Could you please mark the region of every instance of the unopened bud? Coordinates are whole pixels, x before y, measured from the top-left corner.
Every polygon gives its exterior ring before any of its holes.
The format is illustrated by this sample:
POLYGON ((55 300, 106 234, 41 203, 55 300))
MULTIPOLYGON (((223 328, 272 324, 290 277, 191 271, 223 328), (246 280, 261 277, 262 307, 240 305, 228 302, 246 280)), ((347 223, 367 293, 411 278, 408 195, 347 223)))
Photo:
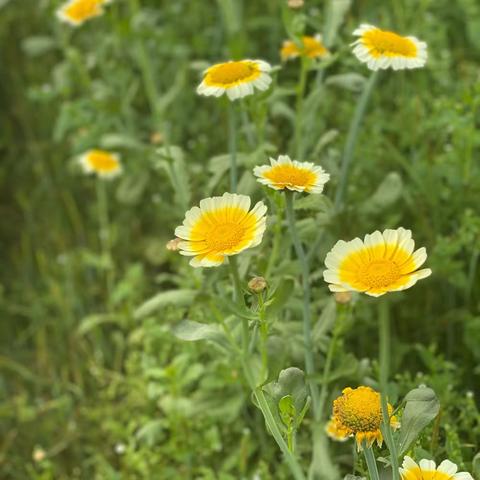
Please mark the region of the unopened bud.
POLYGON ((167 242, 166 247, 167 250, 172 251, 178 251, 180 248, 179 244, 183 240, 179 238, 175 238, 167 242))
POLYGON ((288 7, 294 9, 300 8, 304 6, 304 0, 288 0, 288 7))
POLYGON ((163 142, 163 137, 162 133, 158 132, 153 132, 150 136, 150 140, 151 144, 156 145, 157 145, 163 142))
POLYGON ((39 447, 35 447, 32 454, 32 457, 35 462, 40 462, 44 460, 46 456, 46 452, 41 448, 39 447))
POLYGON ((256 293, 260 293, 267 287, 267 283, 264 277, 253 277, 248 283, 248 287, 252 292, 256 293))
POLYGON ((352 299, 352 295, 351 292, 336 292, 334 295, 335 301, 340 304, 346 304, 350 303, 352 299))

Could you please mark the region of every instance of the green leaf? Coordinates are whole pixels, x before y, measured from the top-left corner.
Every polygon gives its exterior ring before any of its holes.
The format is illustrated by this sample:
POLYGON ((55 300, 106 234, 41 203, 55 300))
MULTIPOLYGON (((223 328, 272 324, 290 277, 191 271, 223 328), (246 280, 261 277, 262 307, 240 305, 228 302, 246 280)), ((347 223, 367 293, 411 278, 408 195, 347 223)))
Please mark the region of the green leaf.
POLYGON ((185 341, 191 341, 208 340, 217 341, 222 340, 224 336, 217 324, 205 324, 189 320, 185 320, 177 324, 173 329, 173 334, 178 338, 185 341))
POLYGON ((330 0, 328 4, 327 17, 326 24, 324 30, 324 42, 327 47, 334 45, 338 30, 344 19, 351 5, 351 0, 330 0))
POLYGON ((134 319, 140 319, 150 315, 155 312, 170 305, 173 305, 179 307, 185 307, 190 305, 193 301, 197 294, 196 290, 183 289, 179 290, 170 290, 159 293, 145 302, 134 311, 134 319))
POLYGON ((438 415, 440 407, 439 401, 434 391, 427 387, 420 387, 410 391, 405 398, 406 405, 402 417, 402 427, 400 431, 399 446, 399 455, 405 453, 413 442, 417 439, 423 429, 438 415))
POLYGON ((399 198, 403 189, 403 184, 401 176, 396 172, 389 172, 372 196, 362 204, 360 211, 364 212, 369 215, 377 213, 394 204, 399 198))
POLYGON ((224 297, 219 297, 215 299, 216 304, 224 311, 235 316, 249 320, 253 320, 257 319, 257 315, 252 312, 246 307, 242 305, 242 306, 233 301, 228 298, 224 297))
POLYGON ((294 290, 294 279, 290 277, 283 277, 271 296, 268 301, 269 302, 268 306, 266 310, 267 315, 274 316, 278 314, 282 309, 292 294, 294 290))
POLYGON ((122 177, 116 191, 116 199, 121 203, 128 205, 135 205, 140 201, 148 183, 149 179, 149 175, 144 169, 139 172, 130 174, 122 177))
POLYGON ((139 441, 144 442, 150 447, 152 447, 161 439, 164 427, 164 423, 163 420, 152 420, 147 423, 136 433, 136 437, 139 441))
POLYGON ((118 323, 118 317, 113 315, 107 314, 93 314, 95 315, 90 315, 82 319, 77 329, 77 334, 81 336, 87 334, 92 330, 102 325, 107 324, 112 324, 118 323))
POLYGON ((23 50, 27 55, 31 57, 35 57, 40 56, 56 48, 57 44, 54 38, 46 36, 31 36, 23 40, 21 45, 23 50))
POLYGON ((474 457, 472 463, 472 473, 475 478, 480 478, 480 452, 478 452, 474 457))
POLYGON ((297 414, 292 395, 287 395, 282 397, 278 403, 278 406, 280 417, 285 426, 289 427, 293 422, 297 414))
POLYGON ((366 78, 360 74, 354 73, 346 73, 344 74, 339 74, 330 76, 324 83, 328 86, 332 86, 355 92, 361 92, 364 88, 366 82, 366 78))

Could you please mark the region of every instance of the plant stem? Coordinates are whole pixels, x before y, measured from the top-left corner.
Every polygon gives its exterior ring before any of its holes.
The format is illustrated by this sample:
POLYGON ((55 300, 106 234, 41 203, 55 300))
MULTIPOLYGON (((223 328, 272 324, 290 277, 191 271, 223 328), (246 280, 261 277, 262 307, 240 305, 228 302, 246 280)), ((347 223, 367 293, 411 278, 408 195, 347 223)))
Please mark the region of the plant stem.
MULTIPOLYGON (((238 266, 237 261, 235 256, 229 256, 228 259, 231 272, 233 280, 234 288, 234 301, 243 307, 245 306, 244 298, 241 286, 241 283, 238 270, 238 266)), ((249 334, 248 319, 241 317, 242 325, 242 348, 245 355, 248 352, 249 346, 249 334)))
POLYGON ((294 136, 294 148, 293 150, 298 159, 302 157, 301 144, 303 129, 303 104, 304 98, 309 64, 308 59, 302 56, 301 59, 299 80, 297 86, 296 113, 295 127, 294 136))
MULTIPOLYGON (((269 406, 262 389, 256 385, 255 376, 249 364, 248 339, 248 323, 246 319, 242 319, 243 324, 242 351, 241 358, 243 370, 248 383, 253 393, 267 425, 275 440, 282 452, 295 480, 306 480, 299 463, 290 450, 282 435, 269 406)), ((235 297, 236 301, 239 305, 244 306, 244 302, 236 259, 233 255, 229 260, 235 291, 235 297)))
POLYGON ((373 452, 373 448, 371 447, 367 447, 366 443, 364 443, 363 446, 363 451, 367 465, 370 477, 370 480, 379 480, 379 475, 375 458, 373 452))
POLYGON ((113 268, 111 254, 111 249, 110 226, 108 214, 108 205, 105 184, 105 180, 97 177, 96 182, 97 201, 99 224, 99 238, 101 249, 101 254, 105 263, 105 279, 106 285, 107 305, 110 305, 112 291, 114 282, 113 273, 113 268))
POLYGON ((230 168, 230 189, 231 193, 236 193, 237 187, 237 179, 238 175, 237 171, 236 152, 236 117, 235 106, 231 100, 229 103, 228 119, 229 123, 229 146, 230 168))
POLYGON ((282 239, 282 227, 283 211, 283 207, 280 202, 277 202, 276 207, 276 221, 274 227, 274 234, 272 250, 269 258, 265 275, 267 279, 269 278, 277 261, 281 243, 282 239))
POLYGON ((276 442, 284 455, 285 460, 291 470, 293 477, 297 480, 305 480, 305 477, 301 467, 294 455, 293 455, 284 439, 272 413, 264 394, 261 388, 257 388, 252 371, 248 362, 248 359, 244 357, 242 362, 245 375, 261 411, 262 411, 266 423, 276 442))
POLYGON ((296 253, 301 266, 302 274, 303 302, 303 323, 304 343, 305 365, 307 379, 312 399, 312 406, 314 418, 317 422, 320 418, 318 389, 313 377, 314 375, 314 366, 311 319, 310 304, 310 283, 309 278, 310 274, 308 262, 296 228, 296 223, 293 202, 294 193, 290 192, 286 192, 286 212, 292 238, 296 253))
POLYGON ((334 325, 333 334, 328 349, 322 376, 322 383, 321 387, 319 405, 319 409, 321 417, 323 417, 324 409, 328 393, 328 378, 330 374, 331 367, 338 339, 342 326, 343 321, 348 307, 341 305, 337 305, 337 311, 341 310, 340 311, 337 317, 335 327, 334 325))
POLYGON ((362 121, 364 116, 369 99, 378 76, 378 71, 373 71, 365 86, 356 106, 355 112, 350 125, 344 150, 342 159, 339 182, 335 196, 334 207, 336 213, 342 206, 346 191, 346 187, 348 182, 349 168, 352 161, 357 139, 362 121))
POLYGON ((385 437, 385 441, 390 452, 392 471, 392 480, 399 480, 398 457, 390 423, 390 415, 388 409, 388 401, 387 397, 390 355, 390 322, 388 304, 386 300, 379 301, 379 351, 380 373, 380 380, 381 402, 383 422, 383 427, 382 432, 385 437))

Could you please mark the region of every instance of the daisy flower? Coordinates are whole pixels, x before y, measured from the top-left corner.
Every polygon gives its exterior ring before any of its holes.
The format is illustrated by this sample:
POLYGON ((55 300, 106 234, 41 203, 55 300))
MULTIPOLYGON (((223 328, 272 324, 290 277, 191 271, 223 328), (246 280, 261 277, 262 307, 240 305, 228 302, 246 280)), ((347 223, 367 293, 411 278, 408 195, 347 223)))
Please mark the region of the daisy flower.
POLYGON ((418 465, 413 459, 406 455, 401 468, 399 468, 402 480, 473 480, 472 475, 466 472, 461 472, 457 473, 458 466, 449 460, 444 460, 437 468, 434 461, 424 459, 420 461, 418 465))
POLYGON ((205 71, 203 80, 196 90, 199 95, 219 97, 225 93, 231 101, 253 94, 255 88, 261 91, 267 90, 271 84, 272 80, 269 74, 271 67, 267 62, 260 60, 248 60, 231 61, 214 65, 210 67, 205 71))
POLYGON ((327 269, 323 272, 324 279, 329 285, 329 289, 333 292, 358 291, 371 296, 377 297, 389 292, 404 290, 414 285, 418 280, 428 277, 431 273, 430 269, 417 270, 427 259, 426 249, 423 247, 415 251, 411 231, 401 227, 395 230, 387 229, 382 233, 378 231, 366 235, 363 241, 359 238, 346 242, 342 240, 338 241, 326 257, 325 262, 327 269))
POLYGON ((259 182, 275 190, 283 190, 287 189, 293 191, 318 194, 322 193, 325 184, 329 181, 330 175, 324 171, 322 167, 314 165, 313 163, 306 162, 292 161, 288 155, 280 155, 277 160, 270 158, 270 165, 256 166, 253 171, 259 182))
POLYGON ((293 40, 285 40, 280 51, 280 54, 283 61, 289 60, 299 56, 303 56, 314 59, 315 58, 323 58, 329 55, 329 52, 322 42, 322 36, 318 34, 314 36, 302 36, 301 41, 302 45, 301 49, 293 40))
POLYGON ((62 5, 56 12, 58 18, 63 21, 73 26, 79 26, 89 19, 102 15, 105 12, 102 6, 109 2, 106 0, 70 0, 62 5))
POLYGON ((175 235, 184 240, 179 243, 180 254, 193 257, 189 264, 194 267, 211 267, 221 265, 227 256, 235 255, 246 249, 257 246, 261 242, 266 226, 266 213, 267 209, 263 202, 259 202, 250 210, 251 200, 248 196, 229 193, 225 193, 220 197, 214 197, 201 200, 199 205, 187 211, 182 225, 176 228, 175 235))
POLYGON ((122 168, 119 157, 117 154, 102 150, 97 149, 93 149, 86 152, 79 158, 79 162, 82 167, 84 172, 88 174, 93 173, 102 178, 113 178, 122 173, 122 168))
POLYGON ((362 63, 366 63, 369 69, 375 70, 392 68, 396 70, 420 68, 424 66, 427 60, 427 44, 412 36, 402 36, 390 31, 382 30, 374 26, 366 24, 363 24, 353 32, 353 35, 360 37, 351 45, 354 46, 353 52, 362 63))
MULTIPOLYGON (((380 428, 383 421, 380 394, 371 388, 366 386, 361 386, 355 389, 349 388, 345 388, 342 393, 333 403, 333 413, 331 430, 337 432, 338 436, 342 437, 349 436, 355 436, 358 451, 360 450, 364 441, 369 448, 376 441, 379 446, 382 446, 383 438, 380 428)), ((393 429, 397 429, 400 425, 395 416, 390 416, 390 423, 393 429)), ((393 413, 393 407, 388 403, 389 414, 393 413)))

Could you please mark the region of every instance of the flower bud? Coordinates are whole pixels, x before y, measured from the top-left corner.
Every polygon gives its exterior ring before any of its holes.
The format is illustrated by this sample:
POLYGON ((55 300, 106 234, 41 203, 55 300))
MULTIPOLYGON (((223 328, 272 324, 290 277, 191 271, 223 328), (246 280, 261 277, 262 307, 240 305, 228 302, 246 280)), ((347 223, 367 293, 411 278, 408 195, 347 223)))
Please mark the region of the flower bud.
POLYGON ((182 240, 183 239, 177 238, 176 238, 167 242, 166 247, 167 250, 172 251, 177 251, 180 249, 179 245, 182 240))
POLYGON ((288 7, 294 9, 300 8, 304 6, 304 0, 288 0, 288 7))
POLYGON ((352 299, 352 295, 351 292, 336 292, 334 295, 335 301, 340 304, 346 304, 350 303, 352 299))
POLYGON ((260 293, 267 287, 267 283, 264 277, 253 277, 248 283, 248 288, 254 293, 260 293))

